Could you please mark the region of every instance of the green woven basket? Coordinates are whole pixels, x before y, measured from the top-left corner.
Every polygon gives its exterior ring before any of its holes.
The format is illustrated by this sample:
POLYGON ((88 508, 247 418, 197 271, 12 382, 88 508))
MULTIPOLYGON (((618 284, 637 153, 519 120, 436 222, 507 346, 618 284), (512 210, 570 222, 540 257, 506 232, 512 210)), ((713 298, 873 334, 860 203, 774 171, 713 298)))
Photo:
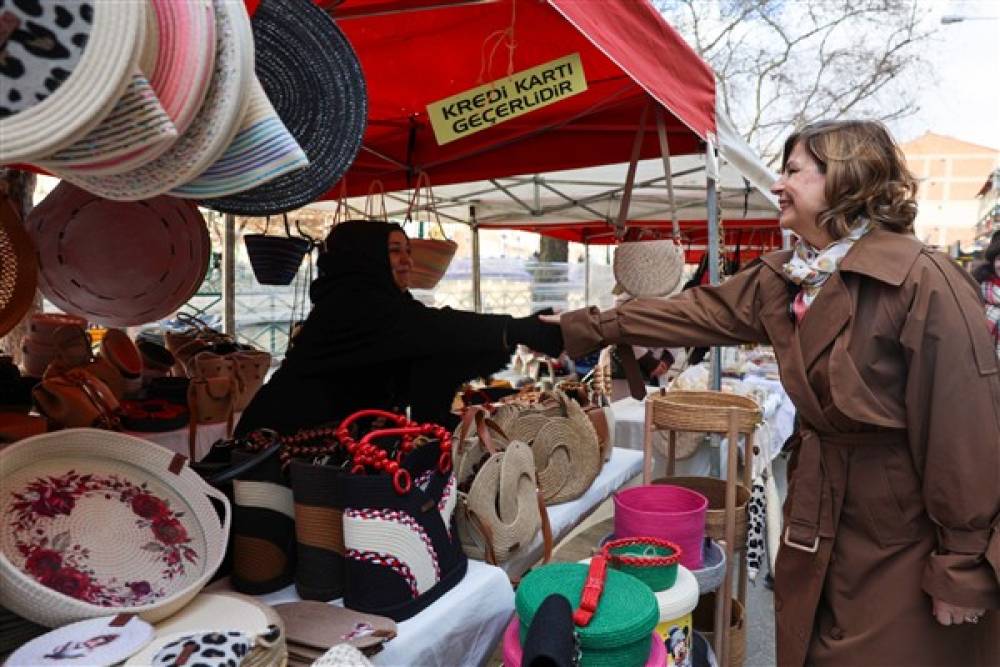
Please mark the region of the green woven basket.
MULTIPOLYGON (((648 585, 625 573, 609 568, 604 587, 595 615, 586 627, 577 627, 581 650, 581 667, 643 667, 648 659, 650 648, 649 637, 659 620, 659 610, 656 599, 648 585)), ((554 563, 537 568, 524 577, 517 589, 515 604, 520 622, 520 639, 523 646, 528 628, 539 606, 550 594, 561 594, 568 600, 572 608, 577 608, 588 571, 588 565, 573 563, 554 563)))
POLYGON ((679 562, 682 552, 679 546, 671 542, 657 538, 647 537, 614 539, 604 546, 610 566, 622 572, 632 575, 645 583, 655 592, 666 591, 676 583, 679 562))

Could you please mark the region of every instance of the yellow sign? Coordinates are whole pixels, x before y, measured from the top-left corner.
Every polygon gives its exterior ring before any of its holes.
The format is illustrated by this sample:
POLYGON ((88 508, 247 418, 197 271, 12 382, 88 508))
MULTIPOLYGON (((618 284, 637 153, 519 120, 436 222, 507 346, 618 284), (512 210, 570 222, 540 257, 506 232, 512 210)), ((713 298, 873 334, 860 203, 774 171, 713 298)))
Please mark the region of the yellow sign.
POLYGON ((588 90, 579 54, 569 55, 427 105, 427 109, 438 145, 442 145, 496 125, 588 90))

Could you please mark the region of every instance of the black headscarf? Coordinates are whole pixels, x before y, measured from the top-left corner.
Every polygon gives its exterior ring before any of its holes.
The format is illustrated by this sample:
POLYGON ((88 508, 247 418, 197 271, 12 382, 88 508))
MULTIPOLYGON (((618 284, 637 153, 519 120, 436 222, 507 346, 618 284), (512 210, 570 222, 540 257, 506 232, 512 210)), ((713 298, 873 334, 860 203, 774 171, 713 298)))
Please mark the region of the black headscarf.
POLYGON ((319 277, 312 284, 310 290, 311 299, 315 305, 329 296, 340 298, 353 296, 345 288, 360 289, 367 300, 372 294, 384 295, 390 301, 397 300, 405 295, 394 283, 388 257, 388 237, 392 231, 404 232, 399 225, 379 221, 351 220, 335 226, 324 242, 324 250, 319 256, 317 263, 319 277))

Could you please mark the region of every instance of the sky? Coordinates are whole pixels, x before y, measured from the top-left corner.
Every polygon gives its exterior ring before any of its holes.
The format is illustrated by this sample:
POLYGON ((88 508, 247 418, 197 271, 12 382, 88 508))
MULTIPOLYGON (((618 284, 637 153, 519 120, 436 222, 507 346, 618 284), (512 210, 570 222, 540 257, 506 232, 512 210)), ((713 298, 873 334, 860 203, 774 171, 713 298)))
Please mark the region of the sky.
POLYGON ((929 7, 928 21, 937 29, 927 57, 934 69, 933 78, 919 92, 920 111, 914 116, 895 123, 892 128, 900 141, 906 141, 930 131, 1000 150, 1000 0, 920 0, 929 7), (979 18, 946 25, 940 24, 941 16, 956 15, 979 18))

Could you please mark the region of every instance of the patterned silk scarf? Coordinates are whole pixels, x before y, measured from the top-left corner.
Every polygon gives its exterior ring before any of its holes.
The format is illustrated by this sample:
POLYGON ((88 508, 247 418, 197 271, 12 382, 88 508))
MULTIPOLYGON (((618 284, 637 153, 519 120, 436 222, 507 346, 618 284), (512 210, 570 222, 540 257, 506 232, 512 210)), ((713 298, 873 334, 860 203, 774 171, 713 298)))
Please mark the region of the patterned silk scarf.
POLYGON ((840 262, 856 241, 872 228, 871 221, 863 220, 846 236, 832 243, 822 250, 818 250, 801 238, 794 247, 792 257, 782 268, 789 280, 801 287, 793 302, 792 306, 797 321, 801 321, 809 307, 827 280, 837 269, 840 262))
POLYGON ((982 295, 985 302, 986 316, 989 330, 994 340, 998 357, 1000 357, 1000 277, 994 277, 985 281, 981 285, 982 295))

